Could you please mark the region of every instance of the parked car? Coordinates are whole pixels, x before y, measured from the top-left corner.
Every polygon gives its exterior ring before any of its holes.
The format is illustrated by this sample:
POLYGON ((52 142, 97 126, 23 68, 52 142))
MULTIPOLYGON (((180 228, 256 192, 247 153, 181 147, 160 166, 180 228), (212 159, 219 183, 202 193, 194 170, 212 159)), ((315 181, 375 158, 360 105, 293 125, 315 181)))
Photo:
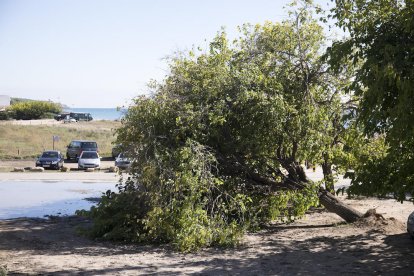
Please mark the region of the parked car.
POLYGON ((58 121, 63 120, 67 118, 70 118, 70 113, 66 112, 64 113, 62 113, 54 116, 54 119, 58 121))
POLYGON ((54 116, 55 120, 59 120, 58 121, 66 119, 73 119, 77 121, 89 121, 93 120, 93 118, 90 113, 76 112, 65 112, 54 116))
POLYGON ((414 212, 412 212, 409 216, 407 222, 407 230, 413 240, 414 238, 414 212))
POLYGON ((83 151, 94 151, 99 152, 97 143, 95 141, 79 140, 74 140, 68 145, 66 155, 67 159, 78 159, 83 151))
POLYGON ((57 151, 51 150, 53 151, 44 151, 41 156, 38 157, 36 161, 36 167, 50 168, 59 169, 63 167, 64 159, 63 155, 59 152, 61 151, 57 151))
POLYGON ((90 113, 76 112, 71 112, 69 116, 77 121, 89 121, 93 120, 93 118, 90 113))
POLYGON ((70 118, 67 118, 63 119, 63 122, 66 123, 76 123, 77 122, 76 119, 70 118))
POLYGON ((78 162, 78 169, 95 168, 100 168, 100 158, 99 154, 95 151, 83 151, 80 156, 78 162))
POLYGON ((129 169, 131 165, 131 158, 130 158, 123 153, 120 153, 115 160, 115 166, 121 169, 129 169))

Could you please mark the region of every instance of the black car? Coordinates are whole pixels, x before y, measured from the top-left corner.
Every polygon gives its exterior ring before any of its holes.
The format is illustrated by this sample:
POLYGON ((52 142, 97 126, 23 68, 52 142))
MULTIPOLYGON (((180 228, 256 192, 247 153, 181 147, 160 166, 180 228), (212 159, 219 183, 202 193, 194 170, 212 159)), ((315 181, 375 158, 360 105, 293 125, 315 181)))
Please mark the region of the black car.
POLYGON ((78 159, 83 151, 94 151, 99 152, 97 143, 95 141, 79 140, 74 140, 68 145, 67 149, 66 156, 68 160, 73 158, 74 159, 78 159))
POLYGON ((41 156, 40 155, 36 161, 36 167, 59 169, 63 167, 64 159, 63 155, 58 151, 44 151, 41 156))

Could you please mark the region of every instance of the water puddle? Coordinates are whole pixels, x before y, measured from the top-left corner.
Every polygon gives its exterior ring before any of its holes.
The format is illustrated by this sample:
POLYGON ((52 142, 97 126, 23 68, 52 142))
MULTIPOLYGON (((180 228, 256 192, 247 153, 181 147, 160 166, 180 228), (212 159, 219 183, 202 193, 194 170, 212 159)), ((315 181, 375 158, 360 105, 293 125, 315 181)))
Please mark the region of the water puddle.
POLYGON ((50 181, 0 181, 0 219, 6 219, 22 217, 44 217, 49 215, 58 216, 73 215, 77 209, 88 209, 99 201, 101 195, 108 190, 117 190, 115 187, 116 183, 83 182, 67 181, 62 182, 50 181))

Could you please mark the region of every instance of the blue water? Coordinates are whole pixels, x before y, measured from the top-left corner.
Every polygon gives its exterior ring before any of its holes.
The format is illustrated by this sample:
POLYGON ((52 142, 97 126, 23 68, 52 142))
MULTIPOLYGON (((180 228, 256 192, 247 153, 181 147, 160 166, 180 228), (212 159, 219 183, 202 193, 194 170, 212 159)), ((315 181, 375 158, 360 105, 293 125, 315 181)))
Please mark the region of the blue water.
POLYGON ((92 116, 94 120, 120 120, 124 115, 126 111, 126 109, 122 109, 118 110, 117 108, 70 108, 63 111, 68 112, 75 112, 90 113, 92 116))
POLYGON ((6 219, 22 217, 43 217, 49 215, 56 215, 60 216, 67 215, 74 215, 76 210, 83 209, 87 210, 97 203, 91 198, 99 198, 102 194, 108 190, 117 191, 115 187, 116 183, 102 183, 70 181, 65 182, 43 181, 0 181, 0 193, 2 197, 0 201, 0 219, 6 219))

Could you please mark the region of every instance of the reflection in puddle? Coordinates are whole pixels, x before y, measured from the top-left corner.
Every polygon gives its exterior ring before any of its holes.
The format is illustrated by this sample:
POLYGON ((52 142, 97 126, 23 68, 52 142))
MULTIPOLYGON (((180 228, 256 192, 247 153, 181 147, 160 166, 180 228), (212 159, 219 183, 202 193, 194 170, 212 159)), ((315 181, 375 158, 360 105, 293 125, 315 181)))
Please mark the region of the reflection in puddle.
POLYGON ((62 182, 40 181, 0 181, 1 198, 0 203, 0 219, 5 219, 21 217, 43 217, 49 215, 55 216, 58 215, 73 215, 77 209, 88 209, 100 201, 100 196, 108 190, 117 190, 115 187, 116 183, 79 182, 69 181, 62 182))

